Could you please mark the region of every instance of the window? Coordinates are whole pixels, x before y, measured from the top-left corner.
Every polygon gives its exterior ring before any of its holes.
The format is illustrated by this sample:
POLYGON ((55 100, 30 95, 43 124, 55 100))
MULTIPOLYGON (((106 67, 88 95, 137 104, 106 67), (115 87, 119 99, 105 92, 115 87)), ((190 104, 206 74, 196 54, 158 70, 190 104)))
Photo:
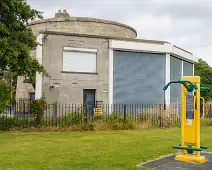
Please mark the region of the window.
POLYGON ((74 48, 68 47, 64 47, 63 56, 63 71, 72 72, 83 72, 92 73, 96 73, 96 62, 97 50, 95 49, 74 48))

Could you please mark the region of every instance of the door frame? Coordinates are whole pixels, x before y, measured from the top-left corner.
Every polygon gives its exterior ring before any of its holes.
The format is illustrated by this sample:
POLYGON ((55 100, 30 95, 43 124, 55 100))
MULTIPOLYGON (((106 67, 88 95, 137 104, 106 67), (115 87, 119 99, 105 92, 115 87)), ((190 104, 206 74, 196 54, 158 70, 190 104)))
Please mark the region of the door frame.
POLYGON ((90 91, 88 90, 94 91, 94 102, 96 102, 96 89, 83 89, 83 106, 85 103, 85 99, 84 94, 85 96, 85 91, 87 90, 90 91))
POLYGON ((90 111, 90 106, 92 107, 94 108, 96 104, 96 89, 87 89, 83 89, 83 108, 86 109, 86 115, 90 114, 93 115, 94 113, 94 112, 92 109, 90 113, 89 109, 90 111), (86 103, 85 95, 85 91, 87 90, 88 92, 89 90, 94 92, 94 103, 93 103, 90 105, 88 104, 90 103, 86 103))

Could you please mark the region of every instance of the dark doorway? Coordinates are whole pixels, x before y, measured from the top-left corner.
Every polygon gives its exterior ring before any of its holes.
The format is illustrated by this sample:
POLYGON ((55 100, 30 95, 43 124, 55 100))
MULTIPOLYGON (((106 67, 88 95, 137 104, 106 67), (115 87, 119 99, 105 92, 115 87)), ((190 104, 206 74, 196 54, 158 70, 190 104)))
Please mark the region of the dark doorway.
POLYGON ((94 89, 84 89, 83 92, 83 103, 85 107, 87 114, 93 114, 94 110, 93 112, 95 105, 95 98, 96 90, 94 89))
POLYGON ((29 94, 30 100, 35 100, 35 93, 31 93, 29 94))

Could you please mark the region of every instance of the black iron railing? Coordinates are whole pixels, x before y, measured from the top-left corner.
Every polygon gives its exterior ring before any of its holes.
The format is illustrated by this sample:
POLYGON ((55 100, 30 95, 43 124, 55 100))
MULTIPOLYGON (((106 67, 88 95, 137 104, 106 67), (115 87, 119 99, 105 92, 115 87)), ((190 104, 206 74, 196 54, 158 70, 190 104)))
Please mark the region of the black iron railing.
MULTIPOLYGON (((177 110, 176 105, 166 105, 166 110, 164 110, 164 104, 158 104, 155 105, 151 104, 117 104, 111 105, 100 102, 85 104, 47 104, 47 109, 43 111, 42 116, 40 121, 38 123, 36 115, 33 115, 31 106, 30 104, 31 100, 27 99, 17 101, 10 106, 5 108, 4 112, 0 114, 0 129, 6 129, 16 127, 31 127, 38 126, 43 127, 47 126, 56 127, 66 127, 78 125, 87 125, 94 122, 103 123, 112 123, 117 124, 125 122, 131 123, 142 124, 147 124, 152 127, 162 127, 179 126, 180 120, 177 115, 177 110)), ((209 117, 212 112, 212 107, 208 103, 205 115, 209 117)))

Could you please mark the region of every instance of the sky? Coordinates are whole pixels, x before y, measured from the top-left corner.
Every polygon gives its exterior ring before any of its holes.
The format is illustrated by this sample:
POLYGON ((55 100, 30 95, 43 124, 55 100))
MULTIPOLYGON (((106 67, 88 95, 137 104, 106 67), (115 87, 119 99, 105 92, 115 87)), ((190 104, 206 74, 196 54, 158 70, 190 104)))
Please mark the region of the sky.
POLYGON ((28 4, 33 8, 43 12, 44 18, 53 18, 56 12, 60 9, 67 9, 67 11, 71 16, 82 17, 91 17, 115 21, 126 24, 136 29, 138 34, 138 38, 143 39, 167 41, 190 52, 208 62, 209 65, 212 66, 212 0, 27 0, 28 4))

